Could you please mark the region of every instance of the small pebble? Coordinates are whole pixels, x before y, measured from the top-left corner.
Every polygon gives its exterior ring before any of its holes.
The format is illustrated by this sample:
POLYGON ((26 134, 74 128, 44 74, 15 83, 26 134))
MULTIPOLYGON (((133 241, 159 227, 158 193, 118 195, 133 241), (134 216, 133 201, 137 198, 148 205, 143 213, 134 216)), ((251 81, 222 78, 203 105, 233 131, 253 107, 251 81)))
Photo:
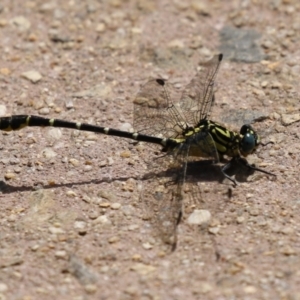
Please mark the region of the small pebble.
POLYGON ((7 115, 6 114, 6 110, 7 112, 6 106, 1 104, 0 107, 0 117, 3 116, 7 115))
POLYGON ((97 211, 93 211, 91 212, 90 212, 88 216, 89 216, 90 219, 95 220, 98 216, 99 215, 97 211))
POLYGON ((55 9, 56 5, 54 2, 48 2, 41 4, 41 6, 39 8, 39 12, 44 13, 48 13, 46 12, 53 11, 55 9))
POLYGON ((56 251, 55 253, 55 257, 58 258, 62 259, 67 257, 67 252, 64 250, 59 250, 61 251, 56 251))
POLYGON ((118 210, 121 206, 121 204, 119 203, 113 203, 110 205, 111 209, 116 210, 118 210))
POLYGON ((210 11, 208 6, 200 1, 193 1, 191 4, 191 8, 198 14, 206 16, 210 15, 210 11))
POLYGON ((262 80, 261 85, 262 88, 266 88, 268 85, 268 81, 263 81, 262 80))
POLYGON ((18 167, 16 167, 15 169, 14 167, 14 172, 18 174, 22 171, 22 168, 18 167))
POLYGON ((79 166, 80 162, 76 159, 71 158, 70 160, 69 158, 69 162, 75 167, 79 166))
POLYGON ((135 224, 132 224, 128 226, 128 230, 131 231, 133 231, 139 228, 139 225, 135 224))
POLYGON ((131 216, 135 214, 136 212, 136 208, 135 210, 134 206, 130 205, 123 205, 125 206, 121 206, 123 207, 121 208, 124 215, 127 216, 131 216))
POLYGON ((126 150, 120 153, 120 157, 125 158, 129 158, 131 156, 131 152, 128 150, 126 150))
POLYGON ((35 252, 36 251, 38 250, 40 246, 38 244, 36 244, 32 246, 31 245, 30 249, 35 252))
MULTIPOLYGON (((6 292, 8 289, 8 287, 5 283, 1 282, 0 283, 0 293, 6 292)), ((3 298, 0 299, 5 299, 4 295, 3 298)))
POLYGON ((66 192, 66 195, 69 197, 74 197, 78 195, 73 191, 70 191, 70 190, 66 192))
POLYGON ((107 224, 111 224, 111 222, 106 215, 102 215, 100 216, 96 219, 93 221, 96 223, 107 224))
POLYGON ((94 294, 97 290, 97 286, 94 284, 88 284, 84 286, 85 291, 89 294, 94 294))
POLYGON ((9 172, 5 174, 4 177, 6 180, 10 180, 16 178, 16 174, 12 173, 13 172, 9 172))
POLYGON ((239 218, 238 216, 236 220, 238 224, 244 223, 245 219, 243 216, 239 216, 239 218))
POLYGON ((92 203, 92 201, 91 197, 90 197, 86 195, 85 194, 82 198, 83 201, 87 203, 92 203))
POLYGON ((98 137, 95 133, 88 133, 86 137, 87 140, 90 141, 95 141, 99 138, 98 137))
POLYGON ((135 254, 132 256, 132 260, 135 261, 141 261, 142 258, 140 254, 135 254))
POLYGON ((254 286, 248 286, 244 287, 244 292, 247 294, 255 294, 257 292, 257 288, 254 286))
POLYGON ((142 245, 144 249, 149 250, 153 248, 153 246, 149 243, 143 243, 142 245))
POLYGON ((62 234, 66 232, 61 228, 52 226, 50 227, 49 228, 49 232, 52 234, 62 234))
POLYGON ((149 265, 148 265, 141 263, 137 263, 130 268, 130 269, 136 272, 141 275, 146 275, 150 273, 151 273, 156 270, 156 267, 149 265))
POLYGON ((12 19, 11 18, 11 23, 17 27, 20 31, 24 31, 28 30, 31 26, 31 24, 29 20, 23 16, 17 16, 12 19))
POLYGON ((276 81, 271 83, 271 88, 276 89, 278 89, 282 87, 282 84, 280 82, 276 81))
POLYGON ((183 49, 185 46, 184 41, 179 39, 173 39, 175 40, 170 41, 167 46, 170 48, 174 48, 183 49))
POLYGON ((109 237, 108 241, 110 244, 118 242, 120 240, 118 236, 114 236, 110 238, 109 237))
POLYGON ((40 99, 36 101, 33 103, 35 109, 38 110, 39 110, 44 107, 45 104, 44 101, 43 101, 40 99))
POLYGON ((84 221, 78 220, 76 222, 75 220, 74 227, 76 229, 82 229, 86 227, 87 225, 88 224, 84 221))
POLYGON ((267 40, 263 42, 262 45, 264 48, 269 49, 270 49, 274 47, 274 43, 270 40, 267 40))
POLYGON ((39 110, 39 114, 42 115, 48 115, 50 113, 50 109, 47 107, 43 107, 45 108, 42 108, 39 110))
POLYGON ((296 252, 291 246, 287 245, 288 246, 283 247, 280 252, 285 255, 288 256, 297 254, 296 253, 296 252))
POLYGON ((99 190, 98 194, 96 195, 99 197, 106 199, 110 201, 113 201, 115 197, 114 195, 111 191, 105 190, 99 190))
POLYGON ((296 232, 295 231, 292 227, 286 227, 286 226, 282 228, 281 232, 286 235, 292 235, 296 232))
POLYGON ((216 235, 220 230, 220 228, 218 227, 211 227, 210 229, 209 227, 209 231, 208 229, 209 233, 214 234, 216 235))
POLYGON ((137 287, 135 286, 127 286, 125 290, 124 289, 124 293, 130 295, 130 299, 131 298, 137 299, 138 292, 139 292, 137 287))
POLYGON ((48 136, 55 139, 55 140, 59 140, 61 138, 62 134, 62 132, 60 128, 50 128, 48 131, 48 136))
POLYGON ((11 157, 9 161, 11 165, 13 165, 20 164, 20 160, 19 159, 15 157, 11 157))
POLYGON ((105 167, 107 165, 107 161, 106 160, 102 160, 101 162, 100 160, 99 166, 101 167, 105 167))
POLYGON ((251 193, 247 193, 246 195, 246 199, 249 199, 253 197, 254 195, 251 193))
POLYGON ((54 110, 56 113, 61 113, 62 112, 62 108, 60 107, 55 107, 54 110))
POLYGON ((253 88, 252 91, 254 95, 262 97, 265 96, 265 92, 264 91, 259 89, 253 88))
POLYGON ((109 157, 108 156, 107 161, 108 165, 111 166, 112 166, 114 162, 113 158, 109 157))
POLYGON ((74 107, 73 101, 72 100, 68 100, 65 104, 66 108, 69 109, 73 109, 74 107))
POLYGON ((214 288, 210 283, 206 282, 201 282, 200 286, 199 287, 199 288, 201 292, 201 293, 205 294, 211 292, 214 288))
POLYGON ((211 213, 207 210, 197 210, 197 209, 193 211, 192 214, 190 214, 187 220, 187 221, 189 224, 198 225, 208 224, 210 222, 211 218, 211 213))
POLYGON ((96 27, 96 29, 95 27, 96 32, 104 32, 106 29, 106 27, 104 23, 99 23, 96 27))
POLYGON ((93 166, 89 165, 85 165, 84 168, 84 172, 88 172, 92 170, 93 168, 93 166))
POLYGON ((298 122, 300 119, 300 114, 298 113, 294 114, 282 114, 281 116, 282 120, 282 124, 286 126, 291 124, 295 122, 298 122))
POLYGON ((15 222, 17 219, 17 215, 15 214, 11 214, 8 218, 7 220, 10 222, 15 222))
POLYGON ((53 158, 57 156, 57 153, 51 149, 49 148, 47 148, 43 150, 42 153, 43 157, 47 159, 49 159, 53 158))
POLYGON ((252 208, 249 210, 249 214, 252 216, 258 216, 259 214, 259 210, 254 208, 252 208))
POLYGON ((25 72, 24 71, 21 76, 26 79, 32 82, 32 83, 36 83, 40 81, 42 79, 42 75, 37 71, 33 70, 25 72))

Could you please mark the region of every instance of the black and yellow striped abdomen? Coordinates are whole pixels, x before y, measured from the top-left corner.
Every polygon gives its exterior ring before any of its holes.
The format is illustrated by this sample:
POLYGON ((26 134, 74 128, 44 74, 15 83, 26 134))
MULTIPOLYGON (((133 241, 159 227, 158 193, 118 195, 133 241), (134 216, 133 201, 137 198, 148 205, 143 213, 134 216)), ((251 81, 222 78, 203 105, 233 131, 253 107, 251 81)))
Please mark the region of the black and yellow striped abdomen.
POLYGON ((14 131, 19 130, 25 127, 54 127, 74 129, 80 130, 120 137, 156 144, 169 148, 174 148, 178 143, 175 141, 170 139, 162 138, 140 134, 136 132, 130 133, 132 132, 123 131, 107 127, 103 127, 84 123, 78 122, 73 122, 57 119, 53 119, 30 115, 15 115, 8 117, 0 117, 0 130, 5 131, 14 131))

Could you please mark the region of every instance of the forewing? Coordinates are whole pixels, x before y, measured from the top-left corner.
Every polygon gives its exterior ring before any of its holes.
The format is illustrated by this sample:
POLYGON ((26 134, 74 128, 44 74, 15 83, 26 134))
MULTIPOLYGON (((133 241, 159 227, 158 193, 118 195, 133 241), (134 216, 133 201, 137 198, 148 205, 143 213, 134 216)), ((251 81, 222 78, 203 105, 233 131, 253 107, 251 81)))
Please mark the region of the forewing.
POLYGON ((186 121, 191 126, 197 126, 200 120, 207 118, 209 118, 210 113, 214 100, 214 83, 222 57, 222 53, 214 56, 211 60, 201 64, 201 70, 197 74, 186 87, 183 92, 180 102, 180 106, 183 114, 186 121))
POLYGON ((182 118, 174 103, 178 103, 178 93, 172 85, 167 83, 165 79, 150 79, 146 84, 142 86, 134 101, 134 130, 140 133, 148 135, 169 138, 176 138, 181 136, 182 130, 181 126, 182 122, 182 118))

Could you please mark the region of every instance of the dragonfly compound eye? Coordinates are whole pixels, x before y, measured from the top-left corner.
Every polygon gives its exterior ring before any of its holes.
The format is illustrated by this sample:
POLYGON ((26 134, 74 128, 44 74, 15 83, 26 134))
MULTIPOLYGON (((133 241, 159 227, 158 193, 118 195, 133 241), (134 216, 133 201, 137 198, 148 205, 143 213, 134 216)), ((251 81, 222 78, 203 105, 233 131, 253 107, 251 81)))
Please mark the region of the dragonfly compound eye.
POLYGON ((257 145, 257 142, 254 134, 250 133, 246 133, 243 137, 241 141, 241 143, 240 147, 242 153, 247 155, 248 154, 252 153, 255 149, 257 145))
POLYGON ((252 125, 246 124, 242 126, 240 130, 240 134, 243 135, 245 135, 247 133, 254 132, 251 126, 252 125))
POLYGON ((240 149, 243 154, 243 155, 247 155, 253 152, 258 145, 259 143, 259 139, 256 133, 253 129, 249 124, 246 124, 242 126, 240 130, 240 133, 242 136, 240 143, 240 149))

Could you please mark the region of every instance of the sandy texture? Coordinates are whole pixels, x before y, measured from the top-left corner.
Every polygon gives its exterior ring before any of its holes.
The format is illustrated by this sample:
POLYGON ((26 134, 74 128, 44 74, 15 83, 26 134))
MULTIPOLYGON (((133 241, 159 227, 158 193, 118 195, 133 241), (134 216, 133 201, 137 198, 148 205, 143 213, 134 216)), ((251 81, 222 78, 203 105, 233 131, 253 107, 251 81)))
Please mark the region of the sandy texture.
POLYGON ((145 144, 137 146, 127 140, 88 133, 54 128, 27 128, 21 131, 1 134, 0 170, 2 175, 0 202, 0 299, 259 299, 300 299, 300 265, 299 118, 300 5, 297 0, 267 1, 151 1, 137 0, 41 1, 2 0, 0 4, 0 110, 1 116, 16 114, 32 114, 102 125, 127 130, 133 126, 133 99, 141 84, 150 76, 162 76, 183 87, 195 74, 198 61, 207 59, 222 49, 226 54, 218 75, 216 103, 211 117, 237 131, 244 122, 252 121, 265 143, 248 161, 277 175, 277 180, 257 172, 247 177, 240 171, 235 175, 240 184, 234 189, 229 181, 223 181, 217 168, 204 164, 199 171, 198 185, 202 192, 198 202, 185 210, 186 214, 178 229, 178 247, 172 254, 166 253, 152 234, 152 228, 144 218, 138 178, 147 171, 145 160, 153 158, 153 148, 145 144), (193 209, 205 210, 201 217, 209 223, 205 226, 190 225, 187 220, 193 209), (228 42, 232 35, 234 43, 228 42))

